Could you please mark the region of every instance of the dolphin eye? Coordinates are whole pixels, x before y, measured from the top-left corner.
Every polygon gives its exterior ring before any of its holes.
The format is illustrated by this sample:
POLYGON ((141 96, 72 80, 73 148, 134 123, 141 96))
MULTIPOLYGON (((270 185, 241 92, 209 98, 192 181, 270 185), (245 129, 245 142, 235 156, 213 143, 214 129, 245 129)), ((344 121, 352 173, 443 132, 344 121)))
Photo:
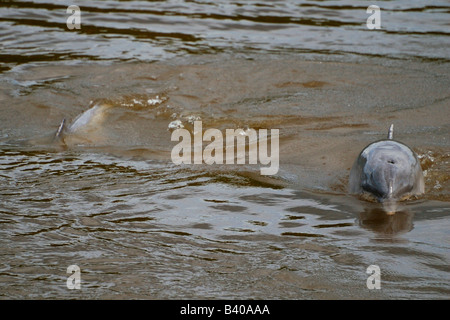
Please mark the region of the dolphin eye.
POLYGON ((389 159, 391 160, 386 161, 391 164, 395 164, 395 160, 389 159))

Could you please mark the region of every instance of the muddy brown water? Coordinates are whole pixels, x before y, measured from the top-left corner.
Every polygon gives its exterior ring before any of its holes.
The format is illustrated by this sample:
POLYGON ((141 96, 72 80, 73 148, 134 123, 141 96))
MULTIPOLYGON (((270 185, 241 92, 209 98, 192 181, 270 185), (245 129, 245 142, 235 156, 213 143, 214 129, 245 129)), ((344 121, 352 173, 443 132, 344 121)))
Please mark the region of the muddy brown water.
POLYGON ((365 2, 280 1, 276 2, 123 2, 103 1, 81 4, 81 30, 69 31, 66 26, 66 3, 7 1, 0 4, 0 245, 0 298, 7 299, 449 299, 450 200, 449 87, 448 2, 385 1, 381 9, 383 30, 367 30, 365 2), (426 195, 401 204, 396 215, 386 216, 377 205, 347 194, 347 181, 350 168, 361 149, 372 141, 385 138, 390 124, 394 122, 394 137, 410 146, 419 156, 425 173, 426 195), (174 165, 170 155, 174 146, 168 124, 179 119, 188 127, 191 119, 201 119, 204 129, 280 129, 279 171, 274 176, 261 176, 260 165, 174 165), (52 139, 62 119, 69 123, 95 103, 104 106, 100 117, 80 134, 66 136, 64 145, 52 139), (81 267, 81 289, 69 290, 66 285, 69 265, 81 267), (370 264, 381 267, 381 289, 369 290, 366 284, 370 264))

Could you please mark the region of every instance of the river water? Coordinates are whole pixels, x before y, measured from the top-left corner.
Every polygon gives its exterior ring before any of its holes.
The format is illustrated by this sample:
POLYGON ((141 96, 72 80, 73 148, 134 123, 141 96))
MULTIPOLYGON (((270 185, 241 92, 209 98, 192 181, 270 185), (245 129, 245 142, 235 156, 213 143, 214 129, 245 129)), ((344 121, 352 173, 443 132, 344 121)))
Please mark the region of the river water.
POLYGON ((0 298, 5 299, 449 299, 450 290, 450 163, 450 80, 449 1, 380 1, 381 30, 366 27, 368 1, 55 1, 0 1, 0 298), (426 194, 418 199, 402 202, 395 215, 386 215, 378 205, 347 194, 347 181, 350 167, 362 148, 372 141, 384 138, 393 122, 395 138, 409 145, 418 154, 425 174, 426 194), (203 129, 279 129, 279 169, 276 175, 260 175, 260 164, 173 164, 170 152, 177 142, 171 141, 170 122, 178 120, 191 131, 193 118, 202 121, 203 129), (61 142, 53 138, 63 118, 69 123, 96 104, 100 111, 97 117, 76 134, 67 134, 61 142), (81 11, 81 29, 67 29, 68 5, 78 5, 81 11), (68 289, 69 265, 80 267, 81 289, 68 289), (368 289, 369 265, 379 266, 381 289, 368 289))

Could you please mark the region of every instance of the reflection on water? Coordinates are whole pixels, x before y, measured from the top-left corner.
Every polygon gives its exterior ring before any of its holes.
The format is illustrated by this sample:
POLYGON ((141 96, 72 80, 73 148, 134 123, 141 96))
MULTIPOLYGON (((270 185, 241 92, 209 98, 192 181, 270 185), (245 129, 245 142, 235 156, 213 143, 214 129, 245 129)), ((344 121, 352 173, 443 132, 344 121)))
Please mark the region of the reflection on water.
POLYGON ((174 1, 127 2, 101 1, 82 3, 82 29, 70 33, 66 27, 66 4, 43 1, 0 1, 0 245, 0 297, 4 299, 70 298, 95 299, 133 299, 218 298, 241 299, 380 299, 393 298, 446 299, 449 294, 449 143, 448 105, 450 84, 447 23, 449 6, 447 2, 387 1, 382 2, 382 30, 371 32, 365 27, 367 3, 308 1, 246 2, 232 1, 196 2, 174 1), (425 174, 426 196, 403 204, 396 214, 387 216, 377 204, 365 202, 346 193, 349 168, 361 149, 372 141, 385 137, 386 128, 394 122, 397 138, 417 151, 425 174), (259 165, 176 165, 171 162, 170 122, 179 121, 188 128, 192 119, 201 119, 204 129, 280 129, 280 169, 276 176, 260 176, 259 165), (66 289, 67 267, 74 264, 81 268, 81 290, 66 289), (381 267, 381 290, 372 291, 366 287, 368 265, 381 267), (62 143, 53 140, 63 118, 69 126, 62 143), (94 122, 79 117, 96 104, 94 122))
POLYGON ((388 214, 381 208, 368 209, 366 208, 364 212, 361 213, 358 219, 358 222, 361 227, 374 231, 381 234, 396 235, 408 232, 413 229, 413 214, 408 211, 396 211, 394 215, 388 214))

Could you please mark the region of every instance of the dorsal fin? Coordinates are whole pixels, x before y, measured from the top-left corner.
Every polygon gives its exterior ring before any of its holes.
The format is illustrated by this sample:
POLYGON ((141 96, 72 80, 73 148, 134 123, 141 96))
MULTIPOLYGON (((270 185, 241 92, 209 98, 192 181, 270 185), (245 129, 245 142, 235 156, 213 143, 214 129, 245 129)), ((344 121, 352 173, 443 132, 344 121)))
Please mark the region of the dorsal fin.
POLYGON ((391 140, 393 139, 393 130, 394 126, 395 125, 391 124, 388 132, 388 136, 387 138, 391 140))
POLYGON ((65 128, 65 125, 66 119, 64 118, 61 123, 54 137, 55 140, 61 138, 62 136, 62 134, 65 128))

